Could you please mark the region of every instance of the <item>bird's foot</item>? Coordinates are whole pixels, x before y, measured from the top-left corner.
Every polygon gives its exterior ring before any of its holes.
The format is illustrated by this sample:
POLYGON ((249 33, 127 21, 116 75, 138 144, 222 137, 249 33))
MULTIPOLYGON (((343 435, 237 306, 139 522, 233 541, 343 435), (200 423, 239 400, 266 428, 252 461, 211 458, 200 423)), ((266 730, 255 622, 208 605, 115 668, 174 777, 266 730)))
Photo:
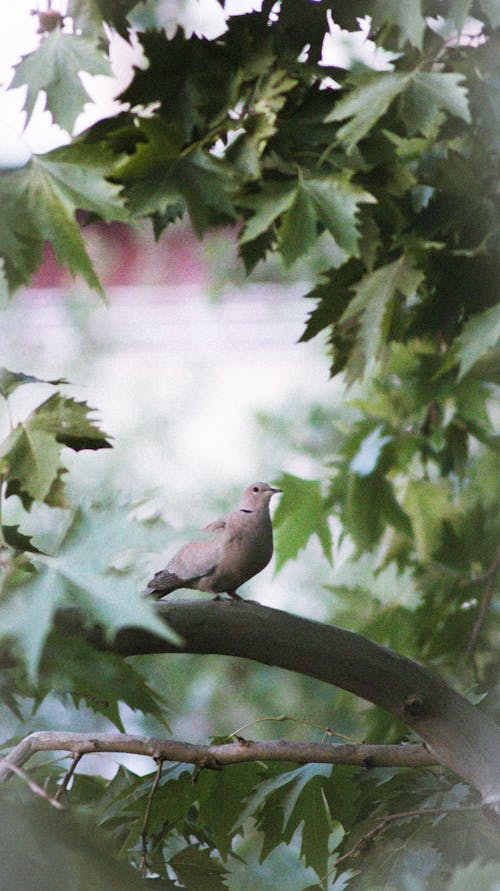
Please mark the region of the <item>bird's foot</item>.
POLYGON ((243 598, 239 596, 236 592, 232 591, 228 591, 224 593, 228 596, 221 596, 220 594, 216 594, 213 599, 215 601, 219 601, 227 603, 234 601, 245 602, 243 598))
POLYGON ((227 591, 228 596, 233 599, 237 601, 243 601, 243 598, 234 591, 227 591))

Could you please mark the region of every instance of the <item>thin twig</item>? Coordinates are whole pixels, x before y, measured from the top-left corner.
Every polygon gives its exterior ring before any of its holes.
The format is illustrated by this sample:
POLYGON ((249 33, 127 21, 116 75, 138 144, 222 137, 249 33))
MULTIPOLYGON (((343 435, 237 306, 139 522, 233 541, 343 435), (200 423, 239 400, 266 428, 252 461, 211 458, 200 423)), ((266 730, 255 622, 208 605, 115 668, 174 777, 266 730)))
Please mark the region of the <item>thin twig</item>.
POLYGON ((480 632, 490 606, 494 591, 494 579, 500 564, 500 548, 493 563, 488 570, 479 577, 475 579, 470 580, 469 584, 486 581, 486 585, 480 603, 479 612, 472 628, 466 651, 466 661, 469 662, 472 658, 476 649, 480 632))
POLYGON ((153 798, 160 780, 164 758, 157 758, 157 771, 150 791, 148 796, 144 818, 143 827, 141 834, 141 857, 140 866, 141 870, 145 872, 148 868, 147 859, 148 848, 147 847, 147 834, 153 798))
MULTIPOLYGON (((387 824, 402 819, 430 815, 436 815, 448 813, 457 813, 475 811, 481 810, 484 805, 481 803, 452 807, 443 806, 439 807, 415 809, 396 813, 388 815, 378 818, 374 825, 370 830, 366 833, 345 853, 335 859, 328 874, 341 863, 348 859, 361 850, 379 834, 384 829, 387 824)), ((324 875, 322 882, 326 877, 324 875)))
POLYGON ((240 737, 243 731, 258 724, 266 722, 289 722, 317 729, 322 731, 322 742, 326 736, 333 736, 344 739, 354 744, 359 745, 358 741, 347 735, 336 731, 331 728, 284 714, 276 716, 271 716, 254 720, 240 727, 228 735, 234 738, 240 737))
POLYGON ((69 783, 79 762, 83 758, 84 753, 73 753, 72 758, 72 762, 65 775, 61 784, 57 790, 54 797, 58 802, 62 796, 66 791, 69 783))
POLYGON ((4 764, 7 769, 22 779, 35 794, 46 800, 54 807, 60 810, 64 809, 62 804, 54 797, 52 797, 30 777, 28 773, 15 764, 11 763, 4 757, 0 757, 0 761, 4 764))

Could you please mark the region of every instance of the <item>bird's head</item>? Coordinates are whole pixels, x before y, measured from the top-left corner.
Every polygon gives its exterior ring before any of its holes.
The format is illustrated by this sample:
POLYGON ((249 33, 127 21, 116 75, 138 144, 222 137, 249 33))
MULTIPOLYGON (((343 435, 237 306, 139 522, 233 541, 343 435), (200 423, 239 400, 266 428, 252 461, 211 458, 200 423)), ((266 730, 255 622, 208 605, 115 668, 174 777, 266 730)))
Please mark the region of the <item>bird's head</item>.
POLYGON ((280 488, 275 488, 264 482, 256 482, 246 488, 242 496, 240 504, 240 510, 253 511, 257 510, 263 506, 267 505, 273 495, 282 492, 280 488))

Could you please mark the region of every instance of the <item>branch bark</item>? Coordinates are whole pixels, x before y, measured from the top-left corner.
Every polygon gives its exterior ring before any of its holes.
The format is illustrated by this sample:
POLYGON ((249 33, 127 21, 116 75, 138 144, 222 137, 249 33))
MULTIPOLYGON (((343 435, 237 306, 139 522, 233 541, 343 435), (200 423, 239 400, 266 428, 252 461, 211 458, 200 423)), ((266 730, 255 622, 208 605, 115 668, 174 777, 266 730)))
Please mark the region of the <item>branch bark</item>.
POLYGON ((10 772, 20 769, 35 753, 43 751, 68 751, 81 758, 84 754, 108 752, 144 755, 160 761, 173 761, 216 769, 232 764, 255 761, 277 761, 299 763, 325 763, 358 765, 368 768, 388 766, 409 767, 421 767, 435 765, 436 761, 423 745, 377 745, 302 743, 283 740, 251 741, 240 738, 236 742, 216 745, 199 745, 177 740, 122 734, 39 731, 29 735, 13 748, 5 758, 0 759, 0 780, 5 779, 10 772))
MULTIPOLYGON (((480 791, 485 804, 500 799, 500 730, 489 717, 420 664, 352 632, 249 602, 197 601, 160 602, 156 607, 159 615, 178 632, 185 643, 181 648, 143 629, 125 628, 119 632, 112 643, 106 643, 100 629, 85 633, 95 644, 126 656, 141 654, 176 652, 231 655, 298 672, 345 689, 379 706, 399 718, 421 736, 434 759, 453 771, 480 791)), ((61 629, 81 631, 82 619, 77 610, 60 610, 55 620, 61 629)))

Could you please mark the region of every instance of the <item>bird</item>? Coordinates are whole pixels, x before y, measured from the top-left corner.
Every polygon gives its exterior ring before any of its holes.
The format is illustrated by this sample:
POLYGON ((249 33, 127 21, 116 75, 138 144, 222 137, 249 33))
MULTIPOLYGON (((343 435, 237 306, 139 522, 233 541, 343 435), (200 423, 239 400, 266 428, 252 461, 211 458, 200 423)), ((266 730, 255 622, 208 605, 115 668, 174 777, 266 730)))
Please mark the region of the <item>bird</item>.
POLYGON ((264 482, 257 482, 248 486, 243 493, 237 510, 209 524, 205 529, 210 535, 187 543, 174 555, 165 568, 154 575, 146 589, 146 595, 159 599, 180 588, 195 589, 213 594, 218 600, 223 592, 236 601, 244 600, 237 592, 237 588, 264 569, 270 561, 273 553, 273 535, 269 508, 270 498, 283 491, 264 482))

